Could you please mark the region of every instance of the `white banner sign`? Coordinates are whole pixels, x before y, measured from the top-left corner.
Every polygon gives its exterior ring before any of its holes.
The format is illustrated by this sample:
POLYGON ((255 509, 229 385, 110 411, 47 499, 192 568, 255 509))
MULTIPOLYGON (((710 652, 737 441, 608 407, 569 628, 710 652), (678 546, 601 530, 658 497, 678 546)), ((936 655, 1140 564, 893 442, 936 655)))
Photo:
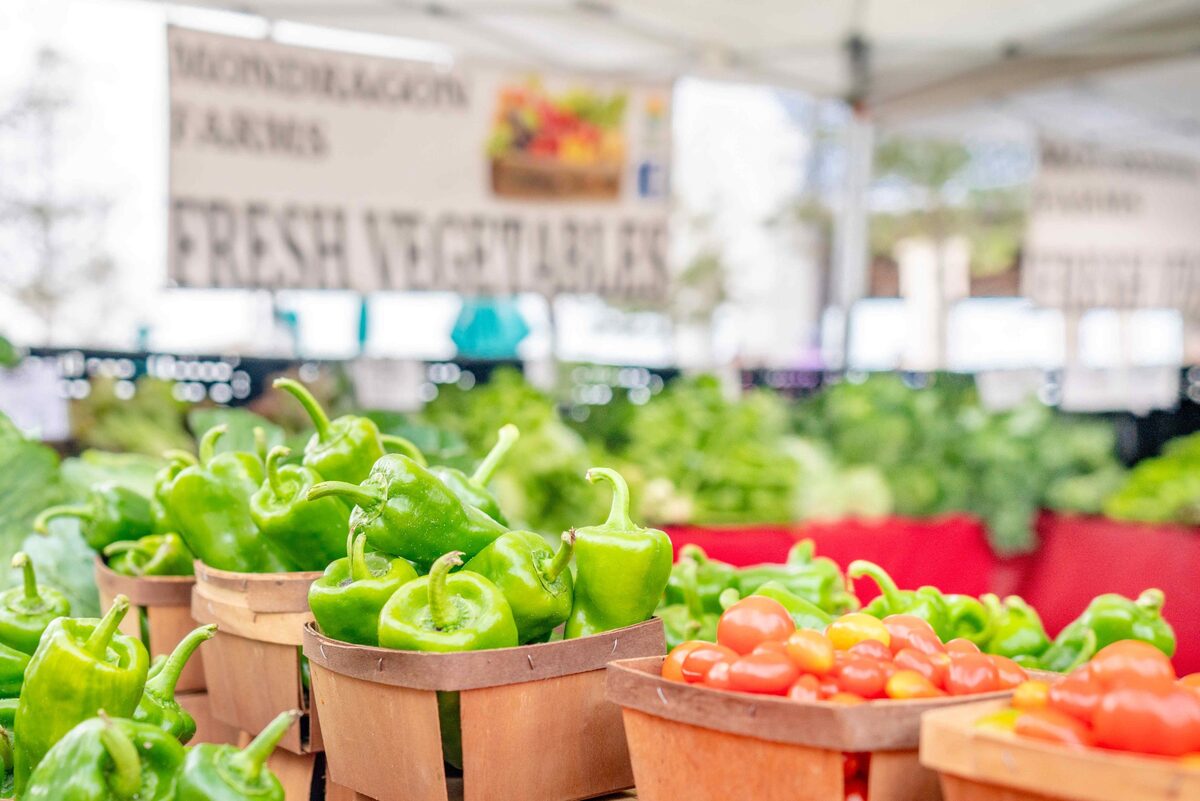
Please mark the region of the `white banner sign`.
POLYGON ((661 303, 667 291, 667 181, 670 135, 670 88, 554 76, 519 75, 325 51, 173 28, 169 29, 171 119, 169 277, 181 287, 346 288, 364 292, 380 290, 450 290, 468 293, 594 293, 631 301, 661 303))
POLYGON ((1042 142, 1040 171, 1036 179, 1022 268, 1023 292, 1040 305, 1064 308, 1176 308, 1190 314, 1200 313, 1200 163, 1164 152, 1105 149, 1098 145, 1057 142, 1042 142))

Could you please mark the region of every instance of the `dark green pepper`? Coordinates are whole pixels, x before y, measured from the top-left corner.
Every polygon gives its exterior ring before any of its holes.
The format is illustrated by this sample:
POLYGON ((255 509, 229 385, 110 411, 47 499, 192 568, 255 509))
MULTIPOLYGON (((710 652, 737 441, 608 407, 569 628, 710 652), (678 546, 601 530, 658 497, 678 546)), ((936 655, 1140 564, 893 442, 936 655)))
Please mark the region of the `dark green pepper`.
POLYGON ((175 699, 175 689, 180 676, 188 661, 200 645, 214 636, 217 627, 211 624, 198 627, 183 638, 153 676, 148 676, 141 699, 133 715, 134 720, 152 725, 169 734, 183 744, 187 744, 196 733, 196 721, 175 699))
POLYGON ((637 624, 649 619, 657 606, 669 579, 672 567, 672 545, 668 536, 661 530, 640 527, 631 520, 629 513, 630 498, 627 483, 618 472, 606 468, 591 468, 586 475, 588 482, 605 481, 612 485, 613 495, 609 518, 601 525, 576 529, 575 557, 577 569, 574 601, 565 631, 565 638, 576 638, 637 624))
POLYGON ((894 614, 908 614, 926 620, 944 642, 954 637, 947 616, 947 604, 944 596, 934 587, 924 586, 915 591, 899 589, 893 579, 882 567, 865 560, 855 560, 848 566, 847 575, 851 578, 869 577, 879 587, 881 594, 867 605, 863 611, 879 619, 894 614))
POLYGON ((312 421, 315 432, 304 448, 303 465, 315 470, 323 479, 357 484, 366 479, 376 461, 384 454, 385 448, 377 425, 368 418, 346 414, 331 421, 327 414, 308 389, 298 382, 286 377, 274 380, 273 386, 292 394, 302 405, 312 421))
POLYGON ((89 546, 98 551, 110 543, 121 540, 137 539, 154 531, 154 522, 150 500, 133 490, 112 482, 103 482, 92 487, 85 502, 81 504, 49 507, 36 517, 33 528, 40 533, 47 534, 50 520, 61 517, 72 517, 80 520, 80 531, 89 546))
POLYGON ((311 500, 333 496, 345 498, 356 505, 350 516, 350 529, 366 534, 368 543, 378 550, 407 559, 425 569, 448 550, 461 551, 470 559, 507 530, 479 508, 464 504, 434 475, 409 457, 398 454, 389 454, 380 458, 360 485, 337 481, 322 482, 309 489, 307 497, 311 500))
POLYGON ((402 558, 365 552, 366 536, 359 534, 348 538, 348 555, 330 563, 322 576, 311 584, 308 595, 309 606, 318 625, 326 636, 347 642, 371 646, 378 646, 379 617, 382 608, 399 587, 417 578, 417 573, 411 564, 402 558))
POLYGON ((1162 617, 1164 595, 1160 589, 1146 589, 1135 601, 1115 593, 1100 595, 1093 599, 1081 615, 1064 629, 1041 657, 1041 664, 1045 669, 1059 671, 1068 670, 1086 660, 1095 652, 1117 641, 1127 639, 1141 640, 1153 645, 1169 657, 1174 655, 1176 644, 1173 628, 1162 617), (1093 653, 1086 653, 1090 646, 1093 653), (1090 639, 1087 632, 1093 633, 1090 639))
POLYGON ((768 581, 777 581, 790 592, 807 600, 836 616, 859 608, 857 597, 847 589, 846 579, 837 563, 827 557, 814 557, 815 546, 811 538, 798 541, 789 551, 786 560, 783 564, 766 563, 745 568, 738 571, 736 586, 742 597, 752 594, 757 588, 768 581))
POLYGON ((774 581, 768 581, 756 589, 752 594, 767 597, 777 601, 787 610, 798 628, 822 631, 832 622, 833 616, 805 598, 789 591, 782 583, 774 581))
POLYGON ((715 641, 719 615, 706 610, 699 594, 697 577, 699 568, 696 562, 682 559, 672 570, 672 577, 682 601, 660 606, 654 613, 663 623, 665 638, 668 650, 690 640, 715 641))
POLYGON ((250 499, 250 513, 260 532, 280 554, 284 554, 296 570, 307 571, 321 570, 344 554, 350 511, 349 507, 339 499, 331 497, 311 501, 306 499, 307 490, 323 479, 312 468, 300 465, 281 465, 281 460, 291 454, 288 448, 279 445, 269 452, 266 462, 266 480, 250 499))
POLYGON ((22 797, 23 801, 175 801, 176 776, 185 759, 182 746, 170 736, 152 726, 125 719, 112 719, 105 716, 89 719, 77 725, 51 748, 32 775, 22 797))
POLYGON ((178 532, 193 554, 206 565, 223 570, 254 573, 285 572, 292 568, 259 533, 250 512, 250 498, 257 490, 263 479, 261 467, 255 454, 235 452, 215 453, 216 442, 225 432, 226 426, 217 426, 205 433, 201 440, 199 462, 182 470, 170 484, 166 500, 171 516, 179 526, 178 532))
POLYGON ((32 773, 51 747, 82 721, 95 716, 102 710, 119 717, 130 717, 138 705, 146 678, 149 659, 141 640, 118 633, 118 628, 130 606, 127 596, 118 595, 103 619, 59 618, 51 622, 28 666, 15 720, 15 789, 17 798, 21 797, 32 773))
POLYGON ((672 605, 686 603, 683 586, 685 579, 683 572, 688 563, 695 565, 695 576, 696 588, 701 604, 706 612, 718 614, 722 611, 719 602, 720 593, 728 588, 737 586, 738 569, 729 564, 709 558, 700 546, 689 543, 679 548, 678 559, 672 571, 665 594, 667 604, 672 605))
POLYGON ((991 612, 984 603, 972 596, 959 594, 944 594, 946 608, 946 623, 950 639, 965 639, 981 647, 991 639, 994 623, 991 612))
POLYGON ((993 628, 987 641, 980 644, 981 649, 987 653, 999 655, 1014 659, 1039 657, 1049 646, 1050 642, 1038 613, 1019 596, 1008 596, 1002 601, 994 594, 985 594, 980 598, 990 611, 993 621, 993 628))
POLYGON ((1099 650, 1096 632, 1083 622, 1077 620, 1062 630, 1053 642, 1038 659, 1037 667, 1047 671, 1067 673, 1087 662, 1099 650))
POLYGON ((30 655, 4 644, 0 642, 0 697, 15 699, 21 694, 25 676, 30 659, 30 655))
POLYGON ((284 791, 277 777, 266 767, 266 763, 278 743, 301 715, 299 711, 294 710, 279 714, 243 751, 231 745, 202 743, 189 749, 178 774, 175 801, 285 801, 284 791))
POLYGON ((167 498, 175 479, 187 467, 198 464, 197 458, 191 453, 180 450, 168 450, 162 456, 168 460, 166 465, 156 473, 150 502, 155 534, 178 531, 178 524, 171 515, 167 503, 167 498))
POLYGON ((496 470, 518 439, 519 432, 516 426, 509 424, 502 427, 498 433, 497 443, 480 463, 470 477, 456 468, 441 466, 430 467, 430 471, 447 485, 454 494, 465 504, 479 508, 502 525, 509 525, 496 498, 487 487, 496 470))
POLYGON ((104 549, 103 554, 107 559, 108 568, 119 574, 136 577, 159 576, 186 576, 194 574, 194 556, 178 534, 171 532, 160 534, 152 534, 135 541, 123 541, 111 544, 104 549))
POLYGON ((0 643, 30 655, 34 653, 45 630, 53 619, 70 615, 70 603, 64 595, 55 589, 38 585, 33 563, 24 552, 19 552, 13 557, 12 566, 23 571, 23 586, 0 593, 0 643))
POLYGON ((564 533, 557 552, 552 550, 540 535, 527 531, 510 531, 486 546, 465 564, 464 570, 484 576, 499 588, 509 603, 518 629, 518 643, 539 642, 565 621, 570 613, 573 597, 573 579, 569 567, 575 543, 575 532, 564 533))

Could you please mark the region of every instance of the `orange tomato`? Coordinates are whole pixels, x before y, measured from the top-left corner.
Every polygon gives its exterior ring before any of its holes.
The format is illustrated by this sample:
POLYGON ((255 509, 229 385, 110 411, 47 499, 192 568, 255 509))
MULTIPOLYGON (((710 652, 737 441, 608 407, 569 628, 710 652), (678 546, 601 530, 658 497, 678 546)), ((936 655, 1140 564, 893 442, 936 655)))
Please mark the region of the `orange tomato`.
POLYGON ((911 648, 905 648, 897 652, 894 658, 894 663, 899 669, 914 671, 920 674, 927 680, 936 687, 943 687, 946 673, 949 664, 949 658, 943 653, 930 654, 921 652, 911 648))
POLYGON ((788 657, 785 653, 770 651, 758 651, 739 658, 731 664, 729 673, 732 689, 744 692, 782 695, 786 693, 799 676, 800 670, 788 657))
POLYGON ((1082 746, 1090 746, 1094 741, 1089 729, 1074 717, 1051 709, 1034 709, 1022 712, 1016 721, 1014 730, 1018 735, 1049 742, 1067 745, 1082 746))
POLYGON ((998 655, 987 655, 990 660, 996 668, 998 679, 998 689, 1008 689, 1015 688, 1028 679, 1028 674, 1020 665, 1011 659, 998 655))
POLYGON ((1163 756, 1179 756, 1200 749, 1200 698, 1194 692, 1169 682, 1147 683, 1143 680, 1129 686, 1120 686, 1107 692, 1101 700, 1093 716, 1093 727, 1096 743, 1102 747, 1163 756))
POLYGON ((1132 682, 1174 680, 1176 676, 1174 668, 1169 657, 1149 643, 1136 640, 1122 640, 1111 644, 1098 651, 1089 662, 1092 678, 1103 687, 1126 685, 1132 682))
POLYGON ((963 695, 990 692, 998 689, 998 677, 996 668, 986 655, 979 653, 952 653, 950 657, 950 662, 945 681, 945 689, 951 695, 963 695))
POLYGON ((1050 685, 1047 695, 1047 708, 1065 714, 1090 725, 1103 693, 1103 688, 1092 676, 1089 666, 1085 665, 1050 685))
POLYGON ((950 654, 979 654, 982 652, 976 644, 964 638, 956 638, 950 640, 945 643, 945 651, 950 654))
POLYGON ((887 697, 900 700, 905 699, 931 698, 944 696, 946 693, 934 685, 922 674, 912 670, 898 670, 886 681, 885 692, 887 697))
POLYGON ((786 654, 786 646, 784 642, 771 640, 763 642, 757 645, 751 653, 765 653, 786 654))
POLYGON ((693 640, 684 642, 672 649, 664 661, 661 672, 662 676, 668 680, 681 682, 685 681, 682 670, 683 662, 687 655, 698 646, 710 644, 703 641, 693 640))
POLYGON ((800 670, 819 676, 827 675, 832 669, 834 665, 835 652, 832 642, 822 632, 800 629, 790 635, 786 643, 787 654, 800 670))
POLYGON ((732 661, 722 661, 714 664, 705 676, 701 683, 705 686, 713 689, 728 690, 732 689, 731 670, 732 661))
POLYGON ((885 646, 890 646, 891 637, 887 629, 881 621, 865 613, 853 612, 842 616, 831 622, 827 629, 826 633, 837 650, 848 650, 857 643, 867 640, 877 640, 885 646))
POLYGON ((929 623, 923 619, 913 615, 896 614, 884 617, 882 621, 890 636, 890 648, 894 654, 907 647, 923 653, 940 652, 946 650, 929 623))
POLYGON ((820 689, 820 682, 815 675, 805 674, 799 677, 788 690, 787 696, 790 700, 804 702, 811 702, 820 700, 821 696, 820 689))
POLYGON ((1050 685, 1044 681, 1036 680, 1027 680, 1015 687, 1011 705, 1015 708, 1024 710, 1046 708, 1050 685))
POLYGON ((681 667, 682 676, 688 682, 693 683, 703 681, 715 664, 726 662, 733 662, 739 655, 731 649, 714 643, 704 643, 692 649, 684 658, 681 667))
POLYGON ((784 641, 796 628, 794 622, 785 607, 776 600, 762 596, 751 595, 737 602, 723 613, 718 621, 717 638, 718 643, 734 650, 739 654, 748 654, 758 645, 767 641, 784 641))

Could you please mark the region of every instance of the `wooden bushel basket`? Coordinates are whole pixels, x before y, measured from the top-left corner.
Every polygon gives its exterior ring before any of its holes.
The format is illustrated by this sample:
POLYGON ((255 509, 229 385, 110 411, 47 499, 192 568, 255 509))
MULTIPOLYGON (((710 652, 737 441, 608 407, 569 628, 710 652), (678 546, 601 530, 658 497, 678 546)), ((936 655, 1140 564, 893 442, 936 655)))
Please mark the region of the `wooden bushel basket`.
POLYGON ((196 561, 196 583, 191 602, 192 616, 199 622, 217 624, 217 634, 205 644, 204 669, 213 717, 244 732, 258 733, 281 712, 296 708, 305 714, 280 743, 280 747, 295 754, 311 754, 323 750, 320 729, 301 675, 300 648, 305 624, 313 619, 306 600, 310 583, 322 574, 317 572, 259 574, 239 573, 215 569, 196 561))
POLYGON ((619 708, 604 699, 605 665, 610 659, 664 653, 665 645, 661 621, 654 619, 641 624, 580 639, 502 649, 459 653, 423 653, 353 645, 324 637, 314 625, 306 626, 304 650, 311 663, 314 693, 322 721, 331 778, 373 801, 446 801, 452 797, 472 801, 570 801, 612 793, 634 785, 619 708), (436 692, 460 692, 463 767, 461 779, 447 776, 443 756, 436 692))
POLYGON ((1184 767, 1174 760, 1096 749, 1074 749, 1024 738, 1001 731, 978 728, 975 724, 980 717, 1006 707, 1002 701, 990 701, 933 712, 922 720, 920 754, 922 765, 939 772, 945 801, 1155 801, 1200 801, 1200 769, 1184 767))
POLYGON ((1007 692, 964 697, 903 701, 880 701, 853 706, 796 702, 784 698, 720 691, 661 678, 662 657, 616 661, 608 666, 608 698, 623 707, 624 721, 639 798, 643 801, 726 801, 733 798, 760 801, 844 801, 843 753, 871 753, 867 801, 936 801, 940 796, 936 774, 920 766, 917 753, 920 715, 932 709, 1011 694, 1007 692))
MULTIPOLYGON (((145 615, 149 640, 147 644, 150 655, 169 654, 180 641, 198 625, 191 612, 192 590, 196 579, 192 576, 132 577, 114 573, 98 555, 95 561, 94 574, 100 597, 101 608, 107 611, 116 595, 123 594, 128 597, 133 608, 120 625, 121 632, 140 640, 142 636, 141 617, 145 615)), ((195 653, 183 670, 177 686, 177 693, 189 693, 204 690, 206 686, 203 666, 203 652, 209 652, 206 646, 195 653)))

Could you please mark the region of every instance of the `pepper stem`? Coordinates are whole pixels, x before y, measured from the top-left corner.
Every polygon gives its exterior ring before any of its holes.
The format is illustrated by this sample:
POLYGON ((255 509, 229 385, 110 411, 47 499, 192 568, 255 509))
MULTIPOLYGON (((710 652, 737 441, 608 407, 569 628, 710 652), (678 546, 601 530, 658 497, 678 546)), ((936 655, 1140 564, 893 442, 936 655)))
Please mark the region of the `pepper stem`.
POLYGON ((624 478, 616 471, 609 468, 590 468, 584 476, 589 482, 594 483, 602 479, 608 482, 612 486, 613 496, 609 516, 603 525, 607 528, 613 528, 627 530, 636 530, 640 528, 632 521, 629 511, 630 502, 628 485, 624 478))
POLYGON ((351 581, 358 581, 373 578, 372 574, 367 564, 365 555, 366 539, 366 534, 360 534, 354 537, 352 547, 349 554, 351 581))
POLYGON ((227 425, 221 424, 212 428, 205 432, 200 441, 199 446, 199 462, 206 466, 215 454, 217 443, 222 436, 227 432, 227 425))
POLYGON ((433 624, 439 630, 446 630, 456 623, 459 616, 456 608, 450 599, 447 582, 450 571, 454 568, 463 564, 461 551, 452 551, 438 558, 431 567, 428 579, 428 600, 433 624))
POLYGON ((506 424, 499 430, 497 442, 477 467, 471 477, 472 482, 485 487, 491 480, 496 470, 519 438, 519 430, 514 424, 506 424))
POLYGON ((106 614, 98 623, 84 645, 84 650, 98 659, 102 659, 111 641, 119 626, 129 609, 130 603, 128 597, 122 594, 115 597, 111 606, 106 614))
POLYGON ((24 595, 26 600, 34 602, 41 602, 41 597, 39 591, 33 563, 26 553, 19 552, 14 556, 11 564, 13 568, 18 568, 23 570, 24 587, 24 595))
POLYGON ((253 781, 258 778, 265 763, 275 749, 279 742, 301 715, 300 710, 291 710, 280 714, 259 733, 246 748, 230 757, 229 765, 247 781, 253 781))
POLYGON ((173 698, 178 680, 188 661, 200 645, 213 637, 217 629, 216 625, 209 624, 196 628, 183 638, 167 658, 159 672, 146 682, 145 689, 157 691, 162 697, 173 698))
POLYGON ((846 575, 851 578, 868 577, 877 585, 887 604, 892 613, 897 613, 903 610, 904 602, 899 589, 894 580, 882 567, 866 560, 854 560, 847 568, 846 575))
POLYGON ((283 484, 279 475, 279 467, 281 460, 287 457, 291 454, 290 448, 283 446, 275 446, 267 453, 265 461, 265 469, 267 474, 267 478, 273 492, 277 496, 282 496, 284 492, 283 484))
POLYGON ((397 435, 387 434, 381 434, 380 439, 384 446, 409 457, 423 467, 429 466, 427 460, 423 453, 411 440, 397 435))
POLYGON ((103 548, 102 554, 107 557, 126 552, 135 550, 139 550, 144 546, 139 541, 133 540, 123 540, 111 543, 103 548))
POLYGON ((113 768, 108 782, 114 796, 120 799, 134 799, 142 788, 142 773, 141 760, 135 745, 128 735, 118 727, 102 712, 104 724, 99 733, 99 740, 113 762, 113 768))
POLYGON ((344 497, 352 500, 360 507, 367 508, 378 504, 382 499, 381 492, 373 488, 342 481, 325 481, 312 485, 306 492, 306 499, 311 501, 330 496, 344 497))
POLYGON ((694 543, 688 543, 679 548, 678 561, 682 562, 686 560, 696 563, 697 565, 704 564, 710 561, 706 553, 702 547, 694 543))
POLYGON ((304 408, 313 423, 320 441, 327 442, 331 424, 328 415, 309 390, 303 385, 293 379, 285 378, 278 378, 273 383, 274 388, 281 389, 293 395, 304 408))
POLYGON ((789 551, 787 557, 787 563, 790 565, 798 565, 809 564, 813 561, 815 549, 815 544, 813 540, 806 538, 793 545, 789 551))
POLYGON ((997 595, 993 593, 986 593, 978 597, 982 603, 983 603, 993 621, 998 621, 1008 614, 1008 610, 997 595))
POLYGON ((576 538, 575 531, 571 529, 561 535, 561 544, 551 560, 544 570, 544 576, 548 582, 553 583, 569 565, 572 557, 576 538))
POLYGON ((43 535, 49 533, 49 521, 61 517, 73 517, 86 520, 92 518, 94 514, 90 506, 83 504, 76 505, 61 505, 49 507, 41 512, 35 519, 33 523, 34 530, 43 535))
POLYGON ((268 440, 266 430, 261 426, 253 426, 253 434, 255 445, 255 452, 261 462, 265 465, 266 459, 268 455, 268 440))
POLYGON ((1165 601, 1164 593, 1159 589, 1153 587, 1142 592, 1137 599, 1136 603, 1143 611, 1155 614, 1160 614, 1165 601))
POLYGON ((163 452, 162 457, 170 462, 180 462, 190 466, 199 464, 197 457, 190 452, 179 449, 172 449, 163 452))

